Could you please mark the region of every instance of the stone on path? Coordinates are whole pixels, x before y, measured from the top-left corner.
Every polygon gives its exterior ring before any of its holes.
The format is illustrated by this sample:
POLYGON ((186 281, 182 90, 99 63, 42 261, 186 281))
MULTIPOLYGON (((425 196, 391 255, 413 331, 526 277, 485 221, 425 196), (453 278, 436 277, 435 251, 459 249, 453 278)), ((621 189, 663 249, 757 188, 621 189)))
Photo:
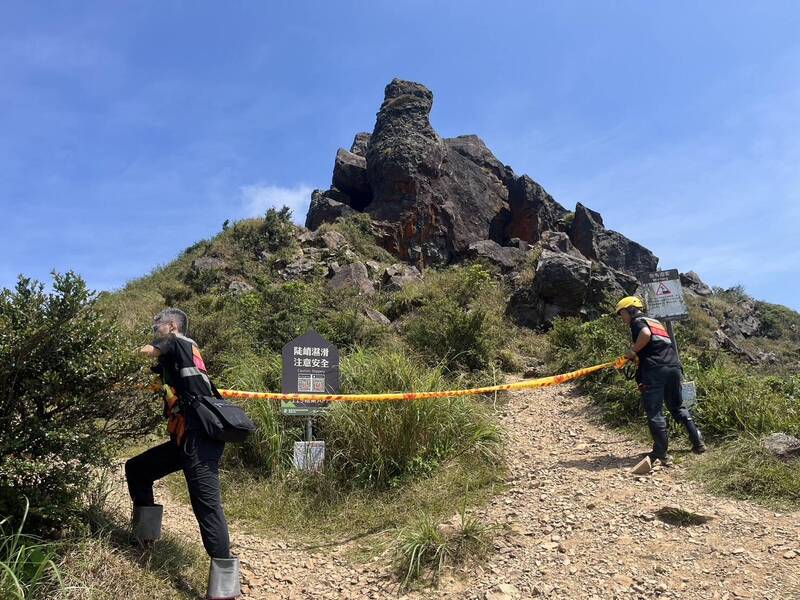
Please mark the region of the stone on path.
POLYGON ((630 473, 634 475, 642 475, 649 474, 652 469, 652 464, 649 456, 644 456, 646 457, 634 466, 630 473))

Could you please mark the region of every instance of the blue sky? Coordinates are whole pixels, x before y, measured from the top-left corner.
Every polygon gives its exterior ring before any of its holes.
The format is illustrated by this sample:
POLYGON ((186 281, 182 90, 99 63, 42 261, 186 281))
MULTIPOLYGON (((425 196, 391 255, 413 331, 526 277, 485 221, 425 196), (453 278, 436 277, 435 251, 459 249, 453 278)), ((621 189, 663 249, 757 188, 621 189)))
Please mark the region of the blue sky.
POLYGON ((186 247, 219 231, 223 221, 263 213, 270 204, 290 204, 302 222, 312 188, 329 186, 336 148, 348 147, 355 132, 372 129, 385 86, 394 76, 422 82, 434 91, 433 125, 443 136, 478 133, 501 160, 538 181, 568 209, 579 201, 603 214, 606 225, 649 247, 662 259, 661 268, 695 269, 711 285, 741 285, 758 298, 800 309, 800 168, 800 5, 794 2, 461 2, 101 2, 3 3, 0 14, 0 215, 4 225, 0 286, 11 286, 20 272, 47 281, 50 269, 79 271, 95 289, 114 289, 175 257, 186 247))

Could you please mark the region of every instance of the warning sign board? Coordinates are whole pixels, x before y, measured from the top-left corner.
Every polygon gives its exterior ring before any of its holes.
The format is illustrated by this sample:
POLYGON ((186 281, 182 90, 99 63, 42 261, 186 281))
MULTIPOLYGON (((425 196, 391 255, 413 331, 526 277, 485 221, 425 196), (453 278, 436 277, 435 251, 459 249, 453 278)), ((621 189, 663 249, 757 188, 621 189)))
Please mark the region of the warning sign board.
POLYGON ((654 318, 668 320, 681 320, 688 317, 688 310, 684 298, 678 269, 648 273, 644 277, 644 288, 648 314, 654 318))
MULTIPOLYGON (((303 335, 287 343, 283 348, 282 393, 338 394, 340 385, 339 368, 339 350, 313 330, 310 330, 303 335)), ((323 413, 331 404, 323 402, 295 402, 281 402, 281 410, 284 415, 293 416, 310 416, 323 413)))

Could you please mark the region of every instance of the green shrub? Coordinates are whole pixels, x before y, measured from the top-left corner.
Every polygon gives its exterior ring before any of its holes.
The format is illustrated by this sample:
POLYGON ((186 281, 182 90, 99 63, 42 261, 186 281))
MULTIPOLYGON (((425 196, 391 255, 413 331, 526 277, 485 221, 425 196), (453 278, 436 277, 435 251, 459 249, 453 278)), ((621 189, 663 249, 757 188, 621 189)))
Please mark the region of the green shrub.
POLYGON ((296 247, 297 243, 295 235, 296 229, 291 220, 291 210, 285 206, 279 210, 269 207, 263 220, 248 220, 235 223, 232 228, 228 229, 225 233, 229 232, 235 243, 242 249, 254 256, 258 256, 263 252, 274 252, 279 251, 284 252, 288 249, 296 247))
POLYGON ((24 510, 24 496, 31 501, 31 525, 35 527, 46 525, 61 526, 73 517, 78 507, 81 492, 91 477, 91 467, 107 463, 114 443, 148 430, 158 418, 158 404, 134 387, 142 364, 135 355, 131 342, 122 335, 115 324, 97 305, 96 296, 88 290, 80 277, 69 272, 65 275, 54 274, 53 291, 45 294, 42 284, 21 277, 15 289, 0 291, 0 418, 0 514, 19 518, 24 510))
POLYGON ((241 309, 241 325, 253 339, 256 349, 280 352, 285 344, 294 338, 304 333, 321 319, 323 292, 317 285, 298 282, 291 282, 283 284, 260 284, 258 291, 240 296, 237 301, 241 309))
POLYGON ((688 376, 696 381, 699 400, 693 412, 704 433, 708 436, 726 437, 738 432, 756 436, 779 431, 800 435, 800 378, 767 376, 755 374, 725 358, 720 357, 709 361, 701 362, 686 357, 683 362, 688 376))
POLYGON ((341 350, 348 350, 358 346, 373 346, 386 339, 391 334, 390 329, 367 318, 364 311, 369 306, 366 298, 358 295, 354 292, 341 291, 334 294, 325 295, 325 309, 314 324, 318 332, 330 342, 335 345, 341 350))
MULTIPOLYGON (((338 478, 364 486, 383 488, 404 477, 430 473, 443 463, 457 456, 469 454, 479 460, 497 460, 501 438, 500 432, 483 407, 473 398, 463 397, 415 401, 346 403, 334 403, 322 424, 329 465, 338 478)), ((376 393, 394 391, 428 391, 445 389, 455 383, 447 381, 441 369, 426 367, 402 350, 357 350, 342 360, 342 389, 344 393, 376 393)))
POLYGON ((788 338, 796 341, 800 341, 800 315, 796 312, 781 305, 772 304, 764 302, 756 302, 756 311, 761 323, 761 334, 771 339, 788 338))
POLYGON ((48 597, 60 584, 60 572, 54 561, 58 546, 54 543, 45 541, 23 534, 24 527, 28 512, 28 506, 26 502, 19 526, 12 528, 9 518, 0 519, 0 598, 11 600, 23 600, 48 597))
POLYGON ((410 345, 426 358, 429 364, 443 364, 448 371, 485 369, 497 359, 503 328, 503 304, 502 291, 487 271, 478 264, 467 267, 454 268, 441 273, 431 274, 429 278, 400 295, 390 308, 395 314, 405 312, 415 305, 420 306, 406 321, 402 332, 410 345))

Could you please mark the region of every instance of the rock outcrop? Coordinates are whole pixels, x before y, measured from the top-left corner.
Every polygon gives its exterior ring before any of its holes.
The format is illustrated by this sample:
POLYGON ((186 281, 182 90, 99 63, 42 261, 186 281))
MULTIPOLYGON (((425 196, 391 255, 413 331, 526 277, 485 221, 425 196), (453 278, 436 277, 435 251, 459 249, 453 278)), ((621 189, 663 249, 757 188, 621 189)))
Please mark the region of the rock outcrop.
POLYGON ((619 297, 633 293, 638 285, 638 281, 630 275, 611 269, 607 266, 568 254, 544 249, 541 253, 536 266, 535 276, 531 285, 519 288, 512 294, 506 313, 520 325, 538 328, 546 325, 558 316, 579 316, 587 318, 598 318, 603 312, 602 306, 606 298, 619 297))
POLYGON ((650 250, 627 238, 618 232, 605 229, 601 215, 578 203, 576 207, 574 218, 569 227, 569 235, 572 242, 581 253, 588 258, 599 261, 615 269, 633 274, 638 277, 642 277, 645 273, 654 272, 658 264, 658 259, 650 250))
POLYGON ((316 190, 312 193, 311 202, 305 225, 308 229, 315 230, 322 224, 328 222, 333 223, 339 218, 357 214, 357 211, 341 200, 346 199, 349 203, 349 199, 334 189, 323 192, 316 190))
POLYGON ((697 273, 693 271, 690 271, 686 273, 680 273, 680 280, 684 291, 699 296, 706 297, 712 295, 713 291, 708 285, 703 282, 697 273))
MULTIPOLYGON (((359 213, 368 214, 379 243, 397 258, 421 269, 475 257, 496 264, 512 283, 524 281, 523 288, 514 290, 508 312, 521 322, 538 326, 547 325, 555 315, 594 315, 609 296, 631 293, 638 287, 636 279, 657 269, 658 258, 650 251, 617 232, 607 229, 600 214, 579 203, 572 214, 528 175, 519 175, 498 159, 478 136, 468 135, 442 139, 428 120, 433 104, 433 92, 419 83, 395 79, 388 84, 372 133, 357 133, 349 149, 340 148, 336 155, 331 189, 314 192, 306 223, 309 229, 359 213), (529 274, 534 257, 540 255, 533 278, 516 276, 524 269, 529 274)), ((418 276, 398 273, 381 278, 383 287, 399 288, 418 276)))
POLYGON ((471 258, 480 258, 499 267, 502 272, 511 271, 520 265, 525 259, 527 252, 517 247, 509 246, 500 246, 497 242, 490 240, 483 240, 474 243, 469 246, 468 256, 471 258))
POLYGON ((558 230, 560 222, 569 212, 551 197, 541 186, 525 174, 512 182, 509 187, 509 212, 504 216, 507 220, 504 229, 507 238, 517 238, 532 243, 538 241, 544 232, 558 230))
POLYGON ((783 460, 787 460, 800 458, 800 439, 781 432, 771 434, 762 440, 762 446, 773 455, 783 460))
POLYGON ((329 288, 333 290, 340 290, 349 289, 365 295, 371 295, 375 293, 373 285, 368 276, 367 269, 363 263, 358 262, 350 264, 340 268, 328 282, 329 288))
MULTIPOLYGON (((465 253, 471 243, 488 238, 493 220, 506 204, 507 192, 501 179, 483 170, 481 166, 441 139, 432 128, 428 118, 432 105, 433 96, 427 88, 416 83, 394 80, 388 86, 367 151, 367 172, 374 199, 365 211, 378 222, 383 234, 383 245, 398 257, 416 264, 444 264, 465 253)), ((481 160, 497 160, 483 147, 488 156, 481 160)))

